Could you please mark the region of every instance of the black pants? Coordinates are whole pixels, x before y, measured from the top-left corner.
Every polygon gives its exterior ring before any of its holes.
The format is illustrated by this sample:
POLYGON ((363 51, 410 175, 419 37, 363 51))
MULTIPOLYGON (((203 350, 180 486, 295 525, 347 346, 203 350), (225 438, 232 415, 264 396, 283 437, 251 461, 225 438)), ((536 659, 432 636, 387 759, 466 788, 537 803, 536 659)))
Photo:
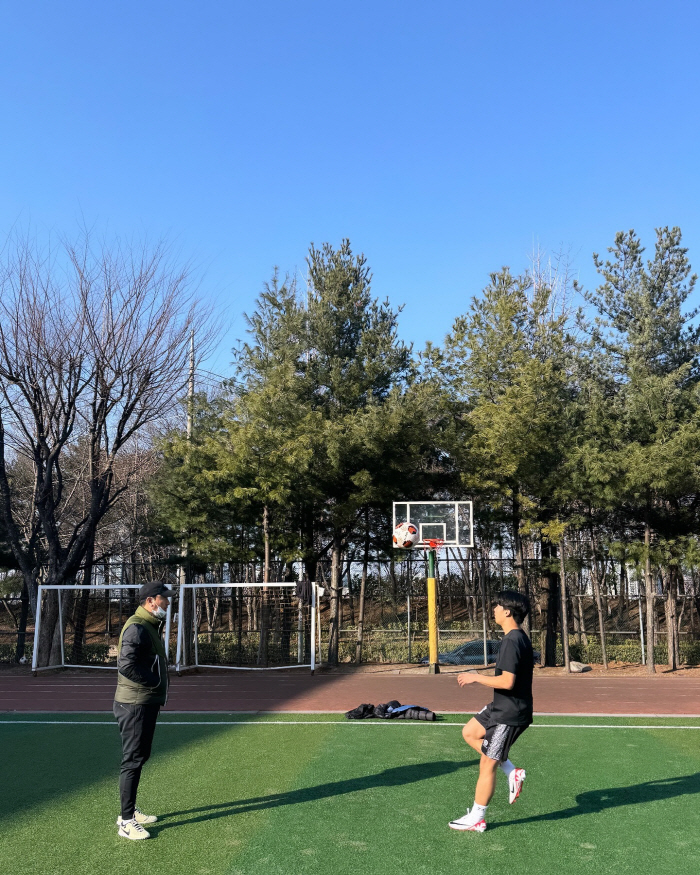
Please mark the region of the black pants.
POLYGON ((118 722, 122 743, 122 755, 119 784, 120 788, 121 814, 122 819, 129 820, 133 818, 138 787, 142 768, 150 756, 153 738, 160 705, 139 705, 127 704, 115 701, 113 707, 113 712, 118 722))

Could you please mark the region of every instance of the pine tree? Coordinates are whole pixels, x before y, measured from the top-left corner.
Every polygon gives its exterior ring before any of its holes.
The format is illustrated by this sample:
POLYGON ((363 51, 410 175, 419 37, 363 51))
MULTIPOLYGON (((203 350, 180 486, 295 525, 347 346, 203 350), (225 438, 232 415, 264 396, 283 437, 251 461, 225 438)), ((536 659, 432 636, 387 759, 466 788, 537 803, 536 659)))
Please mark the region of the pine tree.
POLYGON ((567 332, 568 316, 558 305, 555 286, 528 275, 516 277, 507 268, 491 275, 491 281, 480 297, 473 298, 468 313, 456 321, 442 354, 442 370, 456 399, 465 405, 464 423, 463 484, 472 494, 507 511, 510 519, 519 589, 528 592, 523 530, 538 528, 553 516, 552 496, 568 438, 567 417, 570 389, 568 378, 573 342, 567 332))
POLYGON ((649 672, 655 672, 653 623, 656 585, 655 565, 661 568, 666 596, 669 661, 674 668, 679 654, 674 634, 675 598, 669 563, 679 563, 672 544, 696 523, 698 503, 699 420, 697 387, 700 376, 700 330, 693 322, 698 310, 682 310, 696 283, 678 228, 657 228, 654 256, 645 262, 643 246, 634 231, 618 233, 605 261, 594 254, 594 263, 604 282, 586 297, 599 313, 593 323, 586 324, 603 376, 606 409, 601 416, 614 438, 608 458, 611 469, 617 472, 615 491, 625 507, 632 527, 643 531, 647 612, 647 664, 649 672))

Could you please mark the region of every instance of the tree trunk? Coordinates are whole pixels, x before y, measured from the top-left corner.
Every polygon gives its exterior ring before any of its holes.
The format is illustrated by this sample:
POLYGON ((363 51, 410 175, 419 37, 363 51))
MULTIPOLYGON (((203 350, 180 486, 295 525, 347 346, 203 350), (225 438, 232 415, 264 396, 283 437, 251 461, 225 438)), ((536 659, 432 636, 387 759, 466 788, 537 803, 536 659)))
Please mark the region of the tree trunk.
MULTIPOLYGON (((58 592, 55 590, 47 590, 43 597, 43 603, 41 607, 41 623, 39 631, 39 637, 37 653, 37 663, 38 667, 45 667, 49 665, 49 660, 51 652, 54 635, 58 622, 58 592)), ((39 610, 39 606, 37 606, 37 617, 39 610)))
POLYGON ((24 580, 21 595, 21 601, 20 614, 17 633, 17 642, 15 658, 18 663, 25 655, 26 639, 26 632, 29 610, 29 594, 26 582, 24 580))
MULTIPOLYGON (((546 624, 544 634, 544 639, 541 643, 541 664, 548 667, 556 666, 556 636, 558 613, 557 604, 558 600, 557 585, 558 576, 548 564, 544 579, 546 583, 546 624)), ((556 549, 548 543, 542 543, 542 558, 550 562, 556 558, 556 549)))
POLYGON ((78 601, 70 661, 75 665, 80 665, 83 661, 83 650, 89 604, 90 588, 92 581, 92 576, 94 556, 94 536, 92 536, 87 546, 81 591, 78 601))
POLYGON ((679 655, 677 613, 677 582, 676 571, 675 567, 669 567, 663 574, 665 593, 665 610, 667 653, 667 660, 670 670, 676 670, 679 666, 679 655))
POLYGON ((577 596, 574 592, 569 592, 569 602, 571 610, 571 614, 573 625, 573 633, 579 645, 581 642, 581 629, 578 610, 576 602, 577 596))
POLYGON ((655 615, 655 588, 652 576, 650 549, 651 551, 651 530, 648 518, 645 524, 645 581, 646 597, 647 629, 646 651, 647 673, 652 674, 656 673, 654 657, 655 627, 654 619, 655 615))
MULTIPOLYGON (((266 666, 268 661, 269 606, 269 588, 264 584, 261 594, 260 614, 259 643, 257 661, 258 666, 266 666)), ((270 571, 270 560, 269 515, 268 506, 264 505, 263 513, 264 555, 263 574, 263 584, 269 583, 270 571)))
POLYGON ((352 582, 352 559, 348 556, 347 563, 348 597, 348 605, 350 612, 350 625, 354 626, 356 622, 355 615, 355 611, 354 596, 352 582))
MULTIPOLYGON (((519 591, 528 598, 528 589, 527 576, 525 566, 523 543, 520 533, 520 504, 517 489, 513 489, 512 498, 512 516, 513 540, 515 549, 516 571, 519 591)), ((522 625, 524 631, 531 637, 531 616, 528 616, 522 625)))
POLYGON ((563 658, 565 669, 568 674, 570 670, 568 615, 565 562, 565 539, 563 536, 559 544, 560 574, 559 573, 560 582, 561 618, 561 635, 563 658))
POLYGON ((579 614, 580 632, 580 639, 579 643, 587 647, 589 642, 587 633, 585 617, 585 609, 583 605, 583 593, 579 592, 577 596, 577 605, 579 614))
MULTIPOLYGON (((677 567, 677 597, 679 593, 681 582, 683 585, 683 594, 682 598, 681 609, 678 615, 676 625, 676 631, 677 655, 678 664, 681 665, 682 663, 680 648, 681 635, 686 608, 688 605, 688 590, 681 568, 677 567)), ((689 610, 692 616, 692 603, 689 610)))
POLYGON ((65 639, 66 619, 72 607, 74 593, 70 590, 63 590, 61 597, 61 622, 59 622, 59 602, 57 590, 51 590, 46 593, 42 614, 38 658, 38 666, 44 666, 55 665, 61 662, 61 630, 65 639), (45 614, 48 620, 45 624, 45 614))
POLYGON ((340 581, 342 562, 342 542, 340 533, 335 529, 333 533, 330 591, 329 643, 328 650, 328 664, 337 666, 339 657, 340 593, 340 581))
POLYGON ((618 597, 617 624, 618 629, 622 626, 625 615, 627 613, 628 601, 628 589, 626 567, 626 560, 624 554, 620 562, 619 590, 618 597))
POLYGON ((591 526, 591 546, 592 550, 591 577, 598 618, 598 623, 599 635, 603 665, 606 670, 608 667, 605 627, 606 614, 601 593, 601 583, 599 577, 599 566, 598 566, 596 545, 592 528, 591 526))
POLYGON ((368 562, 370 539, 368 514, 366 511, 365 516, 365 536, 362 571, 359 601, 357 631, 355 663, 359 665, 362 661, 362 652, 364 628, 365 595, 366 591, 366 584, 368 568, 368 562))
MULTIPOLYGON (((188 553, 188 546, 184 541, 181 550, 181 563, 178 568, 178 580, 180 587, 179 593, 178 620, 182 627, 182 664, 186 666, 194 666, 194 636, 196 632, 194 625, 194 592, 190 589, 185 589, 183 585, 190 582, 189 564, 187 559, 188 553)), ((122 572, 124 567, 122 562, 122 572)))

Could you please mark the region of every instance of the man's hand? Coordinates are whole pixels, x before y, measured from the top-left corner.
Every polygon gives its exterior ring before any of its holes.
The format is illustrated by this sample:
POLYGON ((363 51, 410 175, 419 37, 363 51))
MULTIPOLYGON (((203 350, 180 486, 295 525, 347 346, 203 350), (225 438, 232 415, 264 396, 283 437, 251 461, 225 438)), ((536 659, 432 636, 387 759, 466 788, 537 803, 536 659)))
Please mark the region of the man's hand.
POLYGON ((464 672, 458 674, 457 679, 458 684, 460 687, 477 682, 479 677, 478 673, 474 671, 464 672))

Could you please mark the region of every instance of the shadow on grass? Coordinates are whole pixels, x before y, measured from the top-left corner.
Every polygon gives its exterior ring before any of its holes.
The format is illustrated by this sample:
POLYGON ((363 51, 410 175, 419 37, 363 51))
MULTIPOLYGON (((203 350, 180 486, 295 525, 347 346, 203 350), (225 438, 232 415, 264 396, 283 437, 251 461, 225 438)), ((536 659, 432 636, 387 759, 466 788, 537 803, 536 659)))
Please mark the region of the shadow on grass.
MULTIPOLYGON (((443 760, 421 764, 414 764, 387 769, 379 773, 283 792, 179 811, 172 812, 162 815, 162 819, 181 818, 161 825, 160 817, 157 832, 173 827, 255 811, 316 801, 327 798, 375 788, 401 786, 446 775, 477 764, 476 760, 459 762, 443 760)), ((156 833, 156 827, 148 827, 152 834, 156 833)))
POLYGON ((695 795, 700 793, 700 772, 691 775, 650 781, 630 786, 609 788, 584 792, 576 796, 576 805, 563 809, 529 817, 494 824, 493 828, 530 823, 558 821, 582 815, 594 814, 618 807, 668 800, 686 795, 695 795))
MULTIPOLYGON (((114 809, 118 810, 118 789, 121 743, 116 721, 105 720, 102 726, 85 725, 83 719, 71 720, 69 715, 58 715, 66 718, 66 723, 47 726, 40 722, 20 724, 9 721, 3 723, 0 738, 3 759, 0 774, 0 823, 39 806, 62 803, 58 801, 79 798, 90 787, 109 777, 113 782, 110 796, 105 797, 114 809)), ((156 729, 153 758, 144 768, 153 773, 157 767, 154 763, 160 756, 168 756, 193 744, 210 740, 216 735, 238 729, 224 725, 202 726, 194 722, 172 737, 161 726, 156 729)))

